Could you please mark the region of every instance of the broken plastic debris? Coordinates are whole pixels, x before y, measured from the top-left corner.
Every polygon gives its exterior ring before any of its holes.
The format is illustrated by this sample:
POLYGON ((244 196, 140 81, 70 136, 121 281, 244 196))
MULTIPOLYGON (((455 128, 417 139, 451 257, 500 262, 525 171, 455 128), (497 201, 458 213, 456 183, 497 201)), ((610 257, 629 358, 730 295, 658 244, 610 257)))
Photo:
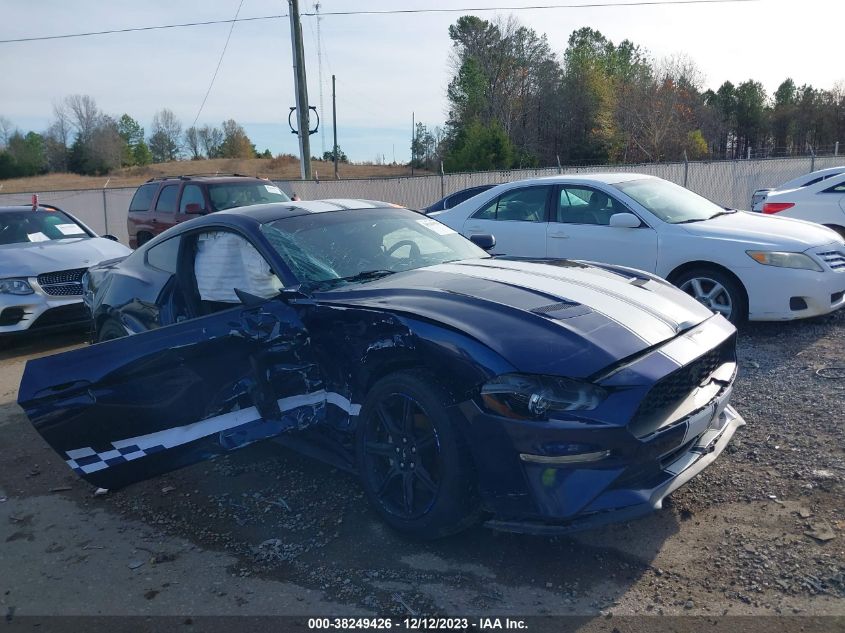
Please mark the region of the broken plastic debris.
POLYGON ((145 561, 131 561, 128 565, 128 567, 132 570, 139 568, 145 564, 145 561))
POLYGON ((168 493, 176 490, 176 486, 166 486, 161 489, 161 493, 163 494, 167 494, 168 493))
POLYGON ((94 493, 94 496, 101 496, 106 495, 109 491, 108 489, 102 488, 97 488, 94 493))

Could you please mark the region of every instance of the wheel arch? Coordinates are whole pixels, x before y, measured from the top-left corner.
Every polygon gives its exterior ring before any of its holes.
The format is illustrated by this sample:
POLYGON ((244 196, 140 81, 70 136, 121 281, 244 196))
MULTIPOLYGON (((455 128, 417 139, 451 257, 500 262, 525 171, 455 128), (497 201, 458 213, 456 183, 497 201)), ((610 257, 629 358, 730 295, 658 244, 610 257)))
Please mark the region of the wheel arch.
POLYGON ((845 240, 845 226, 834 224, 827 223, 822 225, 833 230, 839 234, 845 240))
POLYGON ((739 277, 729 269, 724 266, 711 261, 703 260, 695 260, 679 265, 666 276, 667 281, 675 285, 677 279, 690 270, 701 269, 713 269, 728 276, 737 283, 743 294, 747 307, 749 300, 748 290, 745 285, 739 277))

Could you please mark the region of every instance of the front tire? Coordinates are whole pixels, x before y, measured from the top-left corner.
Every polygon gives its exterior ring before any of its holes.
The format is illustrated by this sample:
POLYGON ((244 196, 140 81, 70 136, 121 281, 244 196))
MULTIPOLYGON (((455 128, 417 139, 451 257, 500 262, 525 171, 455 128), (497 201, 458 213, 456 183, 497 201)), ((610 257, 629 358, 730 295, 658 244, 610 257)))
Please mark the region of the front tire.
POLYGON ((356 452, 360 477, 368 499, 383 520, 399 531, 420 539, 435 539, 459 532, 477 521, 480 507, 475 490, 473 469, 469 452, 455 427, 455 421, 444 403, 449 402, 446 394, 429 374, 419 371, 404 371, 389 375, 378 382, 370 391, 361 410, 356 437, 356 452))
POLYGON ((97 343, 113 340, 127 336, 125 328, 121 325, 119 321, 110 317, 104 321, 97 334, 97 343))
POLYGON ((673 281, 676 286, 713 311, 719 313, 735 325, 741 325, 747 319, 748 311, 747 299, 744 290, 739 282, 729 274, 714 268, 696 268, 683 273, 673 281))

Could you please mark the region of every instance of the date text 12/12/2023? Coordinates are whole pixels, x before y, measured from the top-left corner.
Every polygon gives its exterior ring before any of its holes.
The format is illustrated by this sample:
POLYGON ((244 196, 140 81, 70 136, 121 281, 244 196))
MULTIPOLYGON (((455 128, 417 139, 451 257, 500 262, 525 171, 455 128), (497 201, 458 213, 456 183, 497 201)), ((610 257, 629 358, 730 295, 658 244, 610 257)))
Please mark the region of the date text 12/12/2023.
POLYGON ((324 618, 308 618, 308 630, 344 630, 348 631, 381 630, 427 631, 506 630, 527 630, 528 626, 523 618, 476 617, 472 618, 460 617, 419 617, 395 618, 368 617, 324 618))

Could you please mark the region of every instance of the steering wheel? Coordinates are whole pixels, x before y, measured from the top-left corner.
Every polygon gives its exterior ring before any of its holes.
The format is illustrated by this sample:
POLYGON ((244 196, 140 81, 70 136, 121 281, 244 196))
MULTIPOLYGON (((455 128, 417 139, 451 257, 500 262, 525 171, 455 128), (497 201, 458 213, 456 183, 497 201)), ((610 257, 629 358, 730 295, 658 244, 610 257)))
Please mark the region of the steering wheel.
POLYGON ((410 260, 418 259, 421 255, 420 247, 412 240, 406 239, 398 241, 388 248, 385 254, 388 257, 392 256, 395 251, 404 246, 410 246, 410 251, 407 259, 410 260))

